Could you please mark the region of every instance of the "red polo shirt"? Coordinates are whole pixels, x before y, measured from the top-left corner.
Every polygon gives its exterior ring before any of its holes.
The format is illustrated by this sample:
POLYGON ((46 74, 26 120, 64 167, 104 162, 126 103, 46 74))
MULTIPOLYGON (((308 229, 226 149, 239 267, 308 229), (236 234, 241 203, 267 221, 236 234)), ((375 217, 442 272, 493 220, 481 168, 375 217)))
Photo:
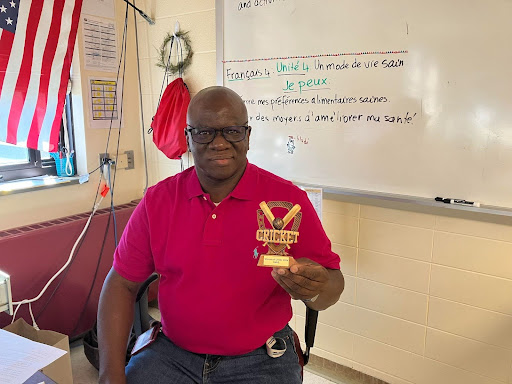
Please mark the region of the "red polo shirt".
MULTIPOLYGON (((263 345, 269 337, 288 323, 292 314, 289 294, 277 284, 271 275, 271 268, 257 267, 258 255, 269 251, 256 237, 259 227, 257 213, 260 201, 281 201, 300 204, 302 215, 297 242, 287 252, 296 258, 307 257, 330 269, 339 269, 339 257, 331 251, 331 245, 306 194, 290 182, 248 163, 243 176, 233 192, 216 207, 202 190, 194 168, 190 168, 151 187, 133 213, 114 254, 114 268, 123 277, 132 281, 144 281, 154 270, 161 275, 158 297, 162 320, 163 332, 177 345, 191 352, 220 355, 235 355, 247 353, 263 345)), ((275 217, 284 217, 288 209, 275 207, 271 210, 275 217)), ((271 225, 265 220, 266 228, 271 225)), ((291 223, 284 229, 290 229, 291 223)))

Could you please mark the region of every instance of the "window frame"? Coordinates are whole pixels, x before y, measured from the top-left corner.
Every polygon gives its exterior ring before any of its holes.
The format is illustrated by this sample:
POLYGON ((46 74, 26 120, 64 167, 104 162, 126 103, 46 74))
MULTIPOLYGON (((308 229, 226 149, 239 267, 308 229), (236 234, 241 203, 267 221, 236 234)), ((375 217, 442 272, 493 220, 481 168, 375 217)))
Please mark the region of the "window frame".
MULTIPOLYGON (((27 162, 15 164, 0 166, 0 182, 5 182, 25 179, 42 176, 57 176, 56 164, 54 158, 46 159, 41 159, 41 152, 33 149, 28 149, 29 160, 27 162)), ((62 138, 64 134, 64 129, 66 129, 68 133, 70 151, 74 151, 75 147, 73 129, 73 119, 71 102, 72 104, 70 92, 66 96, 64 110, 64 114, 66 118, 61 120, 60 138, 62 138), (64 127, 64 120, 66 123, 66 127, 64 127)), ((72 156, 71 160, 73 164, 74 175, 76 175, 76 156, 72 156)))

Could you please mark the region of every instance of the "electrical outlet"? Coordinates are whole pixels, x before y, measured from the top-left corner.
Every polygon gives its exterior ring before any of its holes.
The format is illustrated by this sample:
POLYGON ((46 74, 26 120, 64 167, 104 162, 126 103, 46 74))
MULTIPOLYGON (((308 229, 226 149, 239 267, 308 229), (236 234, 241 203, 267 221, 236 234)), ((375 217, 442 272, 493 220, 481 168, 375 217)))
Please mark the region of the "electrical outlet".
POLYGON ((117 169, 128 169, 128 157, 126 153, 120 153, 116 159, 115 157, 115 162, 117 169))
POLYGON ((134 169, 134 151, 132 150, 131 150, 123 152, 127 155, 127 161, 128 165, 127 165, 126 169, 134 169))
POLYGON ((107 153, 100 153, 99 156, 99 165, 103 165, 105 161, 105 159, 110 159, 110 155, 107 153))
POLYGON ((104 153, 100 153, 99 156, 100 165, 104 164, 107 158, 112 161, 112 166, 116 163, 117 170, 126 169, 134 169, 134 150, 128 150, 123 153, 119 153, 116 159, 115 154, 104 153))
POLYGON ((13 314, 12 297, 10 280, 10 276, 0 270, 0 313, 5 311, 12 316, 13 314))

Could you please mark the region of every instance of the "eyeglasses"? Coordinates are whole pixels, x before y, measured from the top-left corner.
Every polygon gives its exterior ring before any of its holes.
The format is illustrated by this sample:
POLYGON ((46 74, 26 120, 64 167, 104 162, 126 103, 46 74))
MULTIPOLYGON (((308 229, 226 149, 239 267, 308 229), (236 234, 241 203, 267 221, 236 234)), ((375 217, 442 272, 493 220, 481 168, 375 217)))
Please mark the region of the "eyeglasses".
POLYGON ((251 127, 245 125, 235 126, 231 126, 218 129, 210 128, 197 128, 187 125, 190 129, 186 129, 191 135, 193 141, 197 143, 204 144, 208 144, 212 142, 216 136, 217 132, 221 132, 225 140, 231 143, 239 142, 245 139, 247 130, 251 127))

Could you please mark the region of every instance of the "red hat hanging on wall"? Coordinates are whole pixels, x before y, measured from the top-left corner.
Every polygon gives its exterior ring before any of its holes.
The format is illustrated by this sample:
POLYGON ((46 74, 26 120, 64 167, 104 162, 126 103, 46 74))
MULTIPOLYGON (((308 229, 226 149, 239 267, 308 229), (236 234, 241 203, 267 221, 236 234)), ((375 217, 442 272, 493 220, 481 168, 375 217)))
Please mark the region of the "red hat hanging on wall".
POLYGON ((162 89, 168 75, 177 74, 180 76, 168 84, 163 94, 160 98, 156 113, 151 124, 151 129, 153 133, 153 141, 160 151, 161 151, 170 159, 180 159, 182 154, 187 151, 187 145, 184 130, 186 126, 186 115, 190 99, 190 94, 188 88, 182 79, 183 71, 190 63, 192 55, 192 51, 187 33, 179 31, 179 24, 177 24, 175 34, 167 34, 160 49, 160 62, 156 65, 165 68, 164 81, 163 79, 162 89), (171 65, 170 61, 173 43, 176 39, 177 43, 177 56, 181 56, 182 61, 178 61, 177 65, 171 65), (165 53, 165 47, 171 41, 167 63, 164 63, 165 53), (186 58, 184 60, 182 51, 183 47, 188 50, 186 58))

